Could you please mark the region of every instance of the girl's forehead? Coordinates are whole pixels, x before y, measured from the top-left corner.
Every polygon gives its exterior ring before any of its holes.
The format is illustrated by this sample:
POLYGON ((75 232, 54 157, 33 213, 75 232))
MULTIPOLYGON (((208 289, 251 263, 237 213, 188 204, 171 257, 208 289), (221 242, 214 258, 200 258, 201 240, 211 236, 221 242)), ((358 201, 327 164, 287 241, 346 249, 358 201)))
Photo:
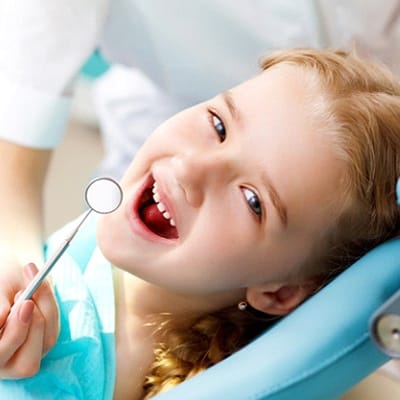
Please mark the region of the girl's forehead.
MULTIPOLYGON (((281 63, 262 71, 257 75, 235 87, 231 91, 238 102, 243 99, 243 106, 245 106, 244 100, 247 100, 260 103, 270 107, 284 103, 295 108, 306 103, 311 105, 314 99, 320 98, 323 93, 317 74, 302 67, 285 63, 281 63)), ((287 112, 292 110, 289 108, 285 108, 287 112)))

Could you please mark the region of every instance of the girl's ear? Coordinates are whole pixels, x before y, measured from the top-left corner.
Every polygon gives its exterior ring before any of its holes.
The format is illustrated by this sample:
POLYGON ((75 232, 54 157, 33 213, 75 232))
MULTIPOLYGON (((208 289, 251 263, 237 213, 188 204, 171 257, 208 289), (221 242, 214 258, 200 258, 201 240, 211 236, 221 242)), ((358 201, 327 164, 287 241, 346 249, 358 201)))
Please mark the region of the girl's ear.
POLYGON ((276 284, 269 283, 248 288, 246 296, 248 304, 257 310, 267 314, 283 316, 289 313, 307 298, 315 292, 317 286, 316 286, 315 282, 308 281, 303 283, 295 284, 290 283, 276 284))

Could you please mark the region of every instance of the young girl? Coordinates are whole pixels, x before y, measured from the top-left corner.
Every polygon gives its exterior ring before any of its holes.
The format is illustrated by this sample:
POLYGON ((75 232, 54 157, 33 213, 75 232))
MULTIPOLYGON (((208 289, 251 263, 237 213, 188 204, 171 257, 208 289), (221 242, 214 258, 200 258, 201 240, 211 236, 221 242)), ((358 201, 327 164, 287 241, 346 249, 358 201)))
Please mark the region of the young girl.
MULTIPOLYGON (((47 283, 31 300, 22 304, 7 324, 0 342, 0 398, 28 398, 136 399, 149 398, 216 363, 246 344, 276 318, 286 315, 327 282, 374 246, 398 233, 400 226, 400 213, 395 201, 395 182, 400 173, 400 86, 386 69, 341 52, 300 49, 276 53, 265 60, 260 74, 211 100, 184 111, 162 124, 148 139, 122 179, 124 199, 120 209, 96 220, 97 248, 90 225, 83 229, 78 240, 54 270, 53 283, 57 306, 47 283)), ((24 287, 10 270, 10 291, 2 296, 0 317, 3 322, 16 293, 24 287)), ((48 253, 65 236, 64 230, 50 239, 48 253)), ((26 282, 35 274, 35 267, 29 264, 25 269, 26 282)))

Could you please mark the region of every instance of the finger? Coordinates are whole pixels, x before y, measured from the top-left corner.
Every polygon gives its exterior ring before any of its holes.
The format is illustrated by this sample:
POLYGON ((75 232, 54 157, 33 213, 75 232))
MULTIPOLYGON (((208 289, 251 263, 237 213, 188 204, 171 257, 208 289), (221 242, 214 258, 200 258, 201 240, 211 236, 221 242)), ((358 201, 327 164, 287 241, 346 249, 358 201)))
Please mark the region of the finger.
POLYGON ((15 304, 20 296, 21 296, 22 292, 22 290, 18 291, 14 296, 14 300, 13 304, 15 304))
POLYGON ((4 322, 0 324, 0 338, 1 340, 2 334, 7 323, 9 318, 10 318, 14 308, 16 308, 15 303, 20 295, 21 295, 22 291, 20 291, 15 294, 13 303, 12 304, 8 302, 9 305, 8 310, 6 307, 6 313, 4 320, 4 322))
MULTIPOLYGON (((24 266, 23 270, 24 274, 24 281, 26 286, 30 283, 37 274, 39 271, 35 264, 33 263, 29 263, 24 266)), ((50 294, 51 296, 52 294, 52 289, 48 279, 45 279, 37 289, 33 295, 34 297, 37 293, 40 297, 41 294, 46 295, 50 294)))
MULTIPOLYGON (((23 274, 24 282, 25 286, 29 286, 28 285, 33 279, 37 274, 39 271, 37 267, 34 263, 29 263, 23 266, 23 274)), ((36 291, 36 292, 40 289, 40 285, 39 287, 36 291)))
POLYGON ((4 296, 0 296, 0 329, 5 323, 7 318, 10 311, 11 305, 10 301, 4 296))
MULTIPOLYGON (((57 339, 59 331, 59 314, 57 305, 51 285, 48 281, 44 281, 40 286, 32 298, 43 316, 45 323, 44 336, 43 351, 46 352, 52 347, 53 347, 57 339)), ((24 267, 24 275, 27 282, 31 281, 38 271, 37 267, 32 262, 24 267)))
POLYGON ((7 293, 7 289, 3 291, 3 287, 0 293, 0 328, 4 326, 11 310, 12 305, 14 304, 13 297, 15 298, 16 295, 12 295, 16 292, 12 290, 12 294, 7 293))
POLYGON ((0 367, 4 367, 18 349, 25 341, 28 335, 34 309, 34 304, 31 300, 23 302, 15 309, 11 313, 3 329, 0 341, 0 367))
POLYGON ((44 333, 44 321, 39 309, 35 306, 34 308, 31 325, 30 325, 28 334, 23 344, 13 355, 8 362, 6 368, 0 369, 0 375, 8 379, 25 378, 35 375, 39 371, 42 355, 42 348, 44 333))

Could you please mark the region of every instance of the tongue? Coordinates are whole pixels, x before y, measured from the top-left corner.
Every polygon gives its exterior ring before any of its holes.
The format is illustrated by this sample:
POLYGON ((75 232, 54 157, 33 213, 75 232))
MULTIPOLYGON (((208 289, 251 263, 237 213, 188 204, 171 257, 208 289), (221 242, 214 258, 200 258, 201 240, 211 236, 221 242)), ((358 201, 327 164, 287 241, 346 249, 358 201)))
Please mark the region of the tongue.
POLYGON ((162 237, 171 239, 178 237, 176 228, 170 225, 169 221, 162 216, 156 205, 153 203, 141 209, 141 217, 143 221, 149 229, 158 235, 162 237))

